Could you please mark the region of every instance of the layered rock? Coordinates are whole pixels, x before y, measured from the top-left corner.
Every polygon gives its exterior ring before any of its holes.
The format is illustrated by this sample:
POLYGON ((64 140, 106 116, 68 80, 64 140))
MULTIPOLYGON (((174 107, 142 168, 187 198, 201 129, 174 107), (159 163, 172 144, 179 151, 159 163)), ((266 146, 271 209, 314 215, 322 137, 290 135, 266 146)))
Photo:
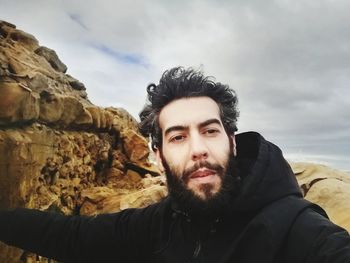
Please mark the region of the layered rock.
MULTIPOLYGON (((129 207, 141 207, 160 200, 167 194, 164 180, 157 169, 148 159, 149 152, 147 140, 138 133, 137 123, 131 115, 121 108, 104 108, 94 105, 88 100, 85 85, 66 73, 68 68, 59 58, 55 51, 39 45, 35 37, 18 29, 12 24, 1 21, 0 26, 0 194, 0 208, 26 207, 54 211, 58 213, 93 215, 100 213, 116 212, 129 207)), ((0 262, 36 262, 37 256, 17 249, 0 245, 0 262)), ((40 258, 40 262, 46 262, 46 259, 40 258)))

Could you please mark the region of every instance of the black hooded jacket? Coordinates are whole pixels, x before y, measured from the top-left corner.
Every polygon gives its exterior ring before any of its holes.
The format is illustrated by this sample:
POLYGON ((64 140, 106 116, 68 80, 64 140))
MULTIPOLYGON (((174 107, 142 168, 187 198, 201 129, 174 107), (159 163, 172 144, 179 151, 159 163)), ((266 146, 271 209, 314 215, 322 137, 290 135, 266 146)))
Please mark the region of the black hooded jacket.
POLYGON ((338 263, 350 262, 350 237, 346 231, 330 222, 321 208, 303 199, 293 173, 278 147, 267 141, 257 133, 250 132, 236 135, 238 164, 242 181, 241 193, 232 201, 232 211, 224 216, 210 219, 200 218, 192 218, 185 211, 179 210, 169 196, 160 202, 143 209, 128 209, 118 213, 99 215, 95 217, 73 216, 64 216, 27 209, 0 212, 0 239, 8 244, 20 247, 47 257, 67 262, 159 262, 180 263, 184 262, 219 263, 229 262, 250 263, 338 263))

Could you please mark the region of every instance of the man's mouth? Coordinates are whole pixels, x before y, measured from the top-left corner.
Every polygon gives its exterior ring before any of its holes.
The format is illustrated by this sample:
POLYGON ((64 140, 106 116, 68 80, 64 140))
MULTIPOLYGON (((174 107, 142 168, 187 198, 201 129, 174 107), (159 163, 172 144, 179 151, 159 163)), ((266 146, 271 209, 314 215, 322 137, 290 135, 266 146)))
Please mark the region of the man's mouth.
POLYGON ((222 172, 224 168, 217 164, 212 164, 208 162, 203 162, 205 163, 199 164, 199 163, 189 168, 184 171, 182 179, 185 184, 191 183, 200 184, 215 183, 221 176, 222 172))
POLYGON ((213 170, 205 168, 199 168, 201 169, 197 169, 195 172, 191 173, 190 178, 190 179, 201 178, 202 178, 214 175, 217 173, 213 170))

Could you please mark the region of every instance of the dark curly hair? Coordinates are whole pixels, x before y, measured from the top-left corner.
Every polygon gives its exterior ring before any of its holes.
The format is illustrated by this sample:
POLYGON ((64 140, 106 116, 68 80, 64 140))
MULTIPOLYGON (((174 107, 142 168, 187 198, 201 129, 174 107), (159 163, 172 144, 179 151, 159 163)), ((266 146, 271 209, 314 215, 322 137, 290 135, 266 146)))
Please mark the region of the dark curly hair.
POLYGON ((229 88, 229 86, 214 81, 213 78, 204 76, 201 71, 197 71, 191 68, 186 69, 182 67, 176 67, 164 72, 160 80, 158 85, 152 84, 148 85, 147 89, 148 97, 148 101, 139 115, 141 121, 139 125, 140 132, 147 137, 151 136, 152 144, 152 149, 160 149, 162 144, 162 134, 158 120, 159 115, 162 108, 172 101, 181 98, 198 97, 207 96, 214 100, 218 105, 220 109, 220 117, 225 129, 228 134, 233 134, 237 129, 236 123, 239 113, 237 109, 237 97, 235 91, 229 88))

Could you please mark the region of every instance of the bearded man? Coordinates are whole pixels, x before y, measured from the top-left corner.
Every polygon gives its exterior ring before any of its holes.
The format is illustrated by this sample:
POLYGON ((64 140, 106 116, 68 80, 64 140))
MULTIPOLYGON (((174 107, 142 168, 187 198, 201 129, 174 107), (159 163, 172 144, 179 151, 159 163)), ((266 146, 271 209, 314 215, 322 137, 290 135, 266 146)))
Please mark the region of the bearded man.
POLYGON ((165 71, 158 85, 152 84, 147 87, 148 102, 140 115, 140 130, 146 136, 150 136, 159 166, 166 173, 169 196, 160 202, 142 209, 128 209, 118 213, 87 217, 77 216, 69 217, 25 209, 0 212, 0 238, 5 242, 54 259, 66 262, 197 262, 224 263, 228 262, 251 263, 302 263, 331 263, 350 262, 350 237, 346 231, 330 222, 322 208, 303 199, 294 175, 278 147, 267 141, 259 134, 252 132, 235 135, 238 114, 236 93, 227 86, 216 82, 196 71, 179 67, 165 71))

